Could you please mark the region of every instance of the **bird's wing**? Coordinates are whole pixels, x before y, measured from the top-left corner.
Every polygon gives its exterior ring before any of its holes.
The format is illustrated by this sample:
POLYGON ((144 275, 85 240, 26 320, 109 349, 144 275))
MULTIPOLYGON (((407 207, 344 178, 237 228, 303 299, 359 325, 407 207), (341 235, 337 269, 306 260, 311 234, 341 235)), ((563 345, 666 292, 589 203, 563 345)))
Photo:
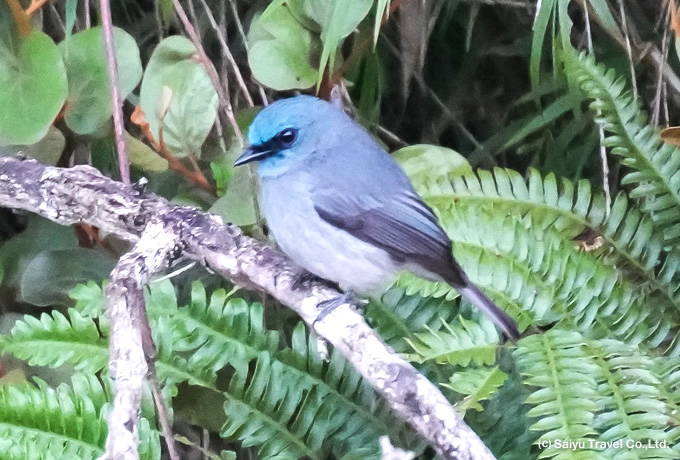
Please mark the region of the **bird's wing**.
POLYGON ((375 245, 387 251, 396 262, 403 263, 415 263, 431 273, 438 275, 457 285, 465 285, 467 280, 454 261, 452 257, 450 240, 439 225, 431 209, 411 190, 400 190, 395 194, 379 200, 369 194, 349 197, 338 194, 331 194, 327 189, 314 194, 315 209, 320 217, 330 224, 351 234, 361 240, 375 245))

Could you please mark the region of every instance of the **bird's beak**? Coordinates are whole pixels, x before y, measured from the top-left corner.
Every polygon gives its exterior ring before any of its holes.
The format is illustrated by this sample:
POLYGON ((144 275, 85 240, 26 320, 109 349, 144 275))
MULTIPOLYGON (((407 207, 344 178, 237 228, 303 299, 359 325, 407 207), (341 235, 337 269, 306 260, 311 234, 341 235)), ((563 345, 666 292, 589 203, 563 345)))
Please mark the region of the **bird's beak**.
POLYGON ((249 146, 240 157, 235 161, 234 166, 238 166, 246 164, 252 162, 261 160, 270 156, 277 152, 264 146, 249 146))
POLYGON ((273 150, 265 148, 256 145, 248 147, 240 157, 235 161, 234 166, 238 166, 246 164, 254 161, 258 161, 267 157, 273 154, 274 152, 273 150))

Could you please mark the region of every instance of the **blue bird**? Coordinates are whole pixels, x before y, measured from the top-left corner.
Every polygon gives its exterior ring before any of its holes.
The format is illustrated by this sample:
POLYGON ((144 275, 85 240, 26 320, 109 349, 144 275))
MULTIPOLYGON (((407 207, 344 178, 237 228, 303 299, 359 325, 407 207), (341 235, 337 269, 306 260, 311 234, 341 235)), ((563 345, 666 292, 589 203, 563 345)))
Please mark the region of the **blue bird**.
POLYGON ((275 102, 262 110, 253 121, 248 132, 249 147, 235 162, 235 166, 256 162, 261 185, 261 206, 263 215, 280 248, 295 262, 316 276, 335 282, 345 289, 365 294, 375 293, 388 287, 401 271, 409 271, 428 280, 444 281, 456 289, 465 298, 488 315, 503 332, 513 340, 520 336, 515 322, 472 283, 452 255, 452 245, 432 211, 415 192, 407 176, 382 147, 358 124, 333 104, 311 96, 298 96, 275 102))

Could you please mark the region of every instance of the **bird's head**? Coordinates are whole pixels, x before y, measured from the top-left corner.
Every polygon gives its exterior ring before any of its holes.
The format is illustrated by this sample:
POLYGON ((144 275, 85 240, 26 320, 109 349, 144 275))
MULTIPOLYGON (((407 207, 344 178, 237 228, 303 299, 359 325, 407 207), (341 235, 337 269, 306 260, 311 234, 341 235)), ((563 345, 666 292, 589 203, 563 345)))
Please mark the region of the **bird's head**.
POLYGON ((248 131, 248 140, 250 145, 236 161, 235 166, 258 161, 258 172, 261 177, 274 177, 314 162, 314 158, 323 154, 325 146, 348 124, 352 124, 352 120, 340 110, 326 101, 310 96, 298 96, 275 102, 265 108, 255 117, 248 131))

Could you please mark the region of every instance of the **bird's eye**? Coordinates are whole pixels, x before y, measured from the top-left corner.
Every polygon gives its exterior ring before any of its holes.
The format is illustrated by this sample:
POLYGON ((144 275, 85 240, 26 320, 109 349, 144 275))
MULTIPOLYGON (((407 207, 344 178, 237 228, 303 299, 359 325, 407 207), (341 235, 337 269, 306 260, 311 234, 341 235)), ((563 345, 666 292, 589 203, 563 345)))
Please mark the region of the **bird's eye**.
POLYGON ((289 128, 284 130, 279 133, 278 137, 282 144, 287 147, 290 147, 297 138, 297 129, 289 128))

